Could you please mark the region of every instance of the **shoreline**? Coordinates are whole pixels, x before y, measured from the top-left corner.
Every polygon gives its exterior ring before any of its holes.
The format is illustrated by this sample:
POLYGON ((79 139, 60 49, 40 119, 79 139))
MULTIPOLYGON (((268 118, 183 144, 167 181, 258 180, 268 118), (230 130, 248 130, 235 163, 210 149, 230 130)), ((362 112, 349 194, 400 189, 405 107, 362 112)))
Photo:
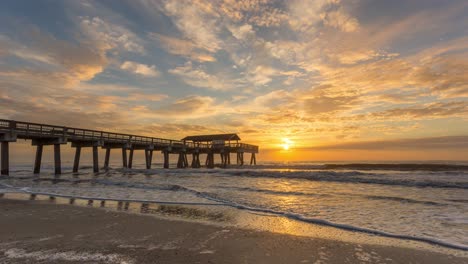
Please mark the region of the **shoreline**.
MULTIPOLYGON (((403 262, 424 263, 467 263, 468 256, 463 252, 444 249, 434 246, 427 248, 412 248, 397 244, 387 244, 388 240, 379 238, 380 244, 352 242, 338 233, 320 237, 312 237, 284 234, 211 223, 171 216, 181 212, 176 210, 159 211, 160 216, 136 213, 132 211, 120 212, 108 208, 104 210, 90 207, 84 204, 68 205, 56 202, 15 200, 3 198, 0 202, 0 224, 2 228, 0 232, 0 251, 0 260, 15 262, 41 260, 54 263, 64 262, 66 255, 79 262, 85 261, 121 263, 177 263, 194 262, 237 263, 241 262, 250 263, 360 263, 366 262, 399 263, 403 262)), ((331 231, 329 227, 321 232, 331 231)))
POLYGON ((250 209, 246 207, 237 207, 229 205, 216 203, 194 203, 174 202, 146 201, 131 199, 120 199, 116 200, 107 198, 61 195, 53 193, 27 192, 7 192, 0 193, 0 197, 16 200, 52 201, 59 204, 72 204, 72 199, 74 205, 98 208, 108 210, 116 210, 120 212, 136 214, 141 214, 144 207, 146 216, 151 210, 151 216, 172 220, 195 222, 213 225, 228 226, 239 228, 250 229, 282 234, 317 238, 334 239, 339 236, 342 241, 354 243, 360 243, 374 245, 390 245, 415 249, 427 250, 439 253, 468 256, 468 251, 465 246, 450 244, 443 241, 394 234, 385 232, 333 223, 320 219, 316 221, 308 219, 302 219, 281 214, 276 214, 269 211, 250 209), (169 206, 162 211, 150 209, 150 206, 161 207, 169 206), (230 215, 232 219, 221 219, 223 215, 230 215), (111 204, 112 206, 104 206, 103 203, 111 204))

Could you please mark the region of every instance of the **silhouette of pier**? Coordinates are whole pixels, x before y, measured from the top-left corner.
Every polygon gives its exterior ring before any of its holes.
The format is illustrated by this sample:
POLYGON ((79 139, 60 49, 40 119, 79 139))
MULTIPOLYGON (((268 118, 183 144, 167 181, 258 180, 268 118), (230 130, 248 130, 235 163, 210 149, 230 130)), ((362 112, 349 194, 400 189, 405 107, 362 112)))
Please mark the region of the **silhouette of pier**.
POLYGON ((251 153, 250 165, 256 165, 256 155, 259 150, 258 146, 239 142, 241 138, 236 134, 225 134, 190 136, 180 140, 167 139, 86 129, 68 127, 0 119, 1 165, 1 175, 9 175, 9 144, 20 139, 31 140, 32 145, 36 147, 36 152, 33 173, 40 173, 42 157, 44 146, 53 146, 55 174, 61 174, 62 170, 61 163, 61 146, 70 143, 75 152, 73 167, 73 172, 78 172, 82 148, 92 148, 93 162, 93 172, 99 172, 99 148, 106 150, 103 168, 108 170, 111 150, 116 149, 121 150, 122 160, 122 167, 132 169, 134 150, 144 151, 146 168, 151 169, 154 151, 160 151, 163 155, 164 162, 162 167, 169 168, 170 154, 178 155, 177 168, 201 168, 200 155, 205 153, 206 157, 205 167, 210 168, 215 168, 214 156, 219 153, 221 160, 220 167, 226 167, 231 164, 230 154, 234 152, 237 156, 236 164, 240 166, 244 165, 244 153, 251 153), (191 165, 188 161, 188 155, 192 155, 191 165))

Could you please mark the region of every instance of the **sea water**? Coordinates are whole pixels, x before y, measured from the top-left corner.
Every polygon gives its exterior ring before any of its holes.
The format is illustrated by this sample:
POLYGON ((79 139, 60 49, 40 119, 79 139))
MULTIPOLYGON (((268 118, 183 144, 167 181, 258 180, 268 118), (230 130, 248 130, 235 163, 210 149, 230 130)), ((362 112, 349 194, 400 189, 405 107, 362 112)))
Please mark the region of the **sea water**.
POLYGON ((161 164, 152 165, 160 168, 145 170, 143 164, 136 164, 134 169, 121 169, 116 163, 109 170, 94 174, 91 167, 81 167, 79 173, 71 173, 71 166, 64 166, 62 176, 54 176, 51 164, 45 164, 40 175, 32 175, 31 165, 27 164, 13 166, 10 176, 0 178, 0 192, 18 192, 52 194, 64 196, 108 199, 115 200, 147 201, 209 206, 226 206, 241 210, 265 213, 282 216, 304 222, 333 226, 343 229, 411 240, 425 241, 448 247, 468 250, 468 166, 461 164, 442 165, 436 164, 417 165, 399 164, 342 164, 336 165, 305 162, 284 164, 276 163, 266 163, 256 166, 232 167, 225 169, 163 169, 161 164))

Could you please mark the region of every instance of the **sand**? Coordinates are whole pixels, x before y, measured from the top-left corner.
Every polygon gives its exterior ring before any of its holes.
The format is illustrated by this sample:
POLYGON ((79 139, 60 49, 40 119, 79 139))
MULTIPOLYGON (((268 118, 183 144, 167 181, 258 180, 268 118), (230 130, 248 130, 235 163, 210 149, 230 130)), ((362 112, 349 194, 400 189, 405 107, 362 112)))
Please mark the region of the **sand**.
POLYGON ((334 239, 323 239, 297 236, 219 226, 187 221, 171 220, 136 214, 71 205, 58 204, 41 201, 28 201, 0 199, 0 263, 316 263, 468 263, 468 258, 429 251, 392 246, 358 244, 340 241, 338 237, 334 239))

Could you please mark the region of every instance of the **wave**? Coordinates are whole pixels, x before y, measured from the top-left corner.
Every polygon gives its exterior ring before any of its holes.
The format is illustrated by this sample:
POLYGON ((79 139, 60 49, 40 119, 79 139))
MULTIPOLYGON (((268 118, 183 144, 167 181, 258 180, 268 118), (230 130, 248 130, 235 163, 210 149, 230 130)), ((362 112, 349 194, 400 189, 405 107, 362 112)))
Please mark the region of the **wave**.
POLYGON ((257 167, 262 168, 272 168, 295 169, 308 169, 312 170, 316 169, 323 170, 380 170, 405 171, 468 171, 468 165, 464 164, 431 163, 335 163, 337 164, 329 163, 322 164, 310 163, 273 163, 269 164, 265 164, 257 165, 257 167))
POLYGON ((253 212, 258 212, 271 214, 285 217, 291 219, 297 220, 303 222, 334 227, 345 230, 364 233, 382 236, 385 237, 416 241, 442 246, 449 248, 461 250, 468 251, 468 246, 452 243, 446 242, 441 240, 424 237, 414 236, 402 234, 398 234, 372 229, 354 226, 346 224, 337 223, 322 219, 306 217, 300 214, 269 209, 248 206, 237 203, 219 198, 210 196, 206 193, 200 193, 207 199, 218 202, 237 209, 243 210, 247 210, 253 212))
MULTIPOLYGON (((432 175, 428 172, 431 177, 413 177, 410 175, 403 175, 406 177, 392 177, 392 174, 373 173, 358 171, 338 171, 316 170, 312 171, 308 170, 279 170, 245 169, 216 169, 212 170, 206 169, 176 169, 167 171, 157 170, 152 170, 146 171, 143 175, 176 176, 181 175, 185 177, 197 177, 200 175, 212 175, 220 177, 230 177, 234 176, 239 177, 275 178, 280 179, 298 179, 314 181, 354 183, 389 185, 426 188, 424 187, 439 188, 468 189, 468 174, 462 173, 463 174, 449 175, 451 179, 439 177, 440 173, 432 172, 437 174, 432 175), (456 180, 451 180, 456 176, 464 176, 456 180)), ((10 176, 0 178, 0 180, 12 179, 21 180, 33 179, 33 181, 50 181, 53 183, 72 181, 76 183, 87 181, 92 183, 102 181, 103 178, 98 178, 98 175, 94 175, 92 179, 78 179, 79 175, 73 175, 74 179, 70 180, 59 177, 17 176, 14 177, 10 176)), ((123 175, 130 176, 134 175, 137 176, 142 174, 128 169, 123 175)), ((109 179, 114 173, 108 172, 104 175, 109 179)), ((122 173, 116 170, 117 175, 122 175, 122 173)))
MULTIPOLYGON (((263 193, 275 195, 285 195, 304 196, 308 196, 321 197, 332 196, 329 194, 320 194, 307 192, 285 191, 278 191, 266 189, 253 188, 247 187, 234 187, 216 186, 212 186, 215 188, 229 189, 231 190, 242 191, 263 193)), ((443 206, 447 205, 447 204, 430 201, 424 201, 407 198, 398 197, 390 196, 383 196, 363 195, 359 195, 355 194, 354 196, 364 197, 364 198, 376 200, 386 200, 399 202, 404 203, 421 204, 426 205, 443 206)), ((468 202, 468 200, 449 200, 456 202, 468 202)), ((353 194, 351 194, 345 194, 349 196, 353 194)))
POLYGON ((417 200, 406 198, 399 197, 385 196, 364 196, 368 198, 368 199, 381 200, 387 200, 400 202, 405 203, 421 204, 426 205, 445 206, 446 204, 430 201, 425 201, 417 200))
POLYGON ((280 191, 265 189, 254 188, 246 187, 236 187, 228 186, 230 187, 224 186, 211 186, 214 188, 218 188, 232 190, 241 191, 254 192, 270 194, 277 195, 287 195, 308 196, 321 196, 319 197, 330 196, 326 194, 321 194, 306 192, 286 191, 280 191))
POLYGON ((454 182, 456 181, 447 181, 424 179, 400 179, 402 178, 394 179, 388 177, 392 175, 386 175, 371 173, 367 173, 356 171, 343 172, 335 171, 276 171, 254 170, 235 170, 231 171, 227 170, 222 173, 230 176, 253 177, 279 178, 302 179, 315 181, 338 182, 344 182, 370 184, 392 185, 414 187, 452 188, 461 189, 468 189, 468 182, 462 181, 454 182))
POLYGON ((391 164, 379 164, 357 163, 353 163, 349 164, 327 164, 323 165, 325 169, 340 169, 363 170, 386 170, 409 171, 468 171, 468 165, 443 164, 414 164, 409 163, 391 164))

